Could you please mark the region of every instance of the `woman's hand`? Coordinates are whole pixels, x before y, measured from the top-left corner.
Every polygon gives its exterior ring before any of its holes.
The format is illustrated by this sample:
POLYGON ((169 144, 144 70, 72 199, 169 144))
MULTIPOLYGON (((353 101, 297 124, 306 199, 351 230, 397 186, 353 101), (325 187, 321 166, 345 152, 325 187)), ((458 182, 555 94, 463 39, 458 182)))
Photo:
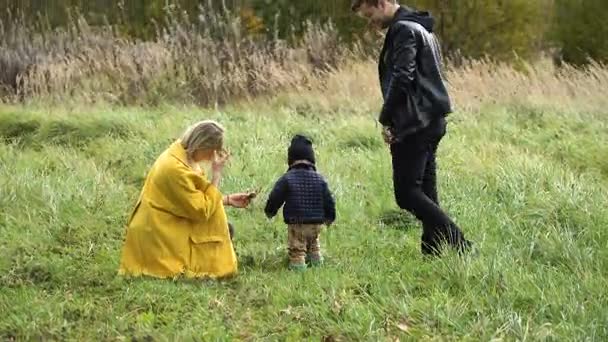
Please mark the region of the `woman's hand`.
POLYGON ((211 167, 212 173, 212 182, 215 186, 219 186, 221 178, 221 174, 224 167, 230 156, 229 152, 223 150, 220 152, 215 151, 214 154, 211 167))
POLYGON ((230 158, 230 154, 229 152, 225 150, 221 150, 220 152, 214 152, 214 156, 212 162, 212 171, 215 173, 220 173, 223 169, 226 163, 229 159, 230 158))
POLYGON ((249 193, 235 193, 237 194, 226 195, 224 203, 231 206, 232 206, 236 208, 247 208, 251 201, 251 197, 249 193))

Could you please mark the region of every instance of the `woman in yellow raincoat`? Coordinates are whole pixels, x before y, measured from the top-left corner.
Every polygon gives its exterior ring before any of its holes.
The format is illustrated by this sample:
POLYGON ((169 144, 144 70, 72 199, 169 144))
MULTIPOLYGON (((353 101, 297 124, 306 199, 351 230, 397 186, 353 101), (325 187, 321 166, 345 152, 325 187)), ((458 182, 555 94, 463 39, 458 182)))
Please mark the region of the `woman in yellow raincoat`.
POLYGON ((218 187, 221 177, 221 173, 228 156, 223 149, 224 127, 213 121, 202 121, 188 128, 183 135, 158 157, 148 174, 138 201, 128 221, 126 240, 123 247, 119 274, 134 276, 146 275, 161 278, 175 277, 183 275, 189 278, 222 278, 236 274, 237 262, 224 209, 225 204, 240 208, 248 207, 250 197, 245 193, 241 193, 223 196, 218 187), (211 162, 212 178, 208 180, 198 164, 206 161, 211 162))

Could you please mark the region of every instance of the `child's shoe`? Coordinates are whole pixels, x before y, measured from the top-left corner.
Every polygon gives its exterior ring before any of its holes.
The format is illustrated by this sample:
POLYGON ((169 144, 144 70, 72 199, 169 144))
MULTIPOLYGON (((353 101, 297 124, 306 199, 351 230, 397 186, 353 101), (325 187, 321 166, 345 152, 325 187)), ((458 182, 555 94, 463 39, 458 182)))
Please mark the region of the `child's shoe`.
POLYGON ((311 266, 314 267, 319 267, 323 265, 324 261, 322 258, 321 259, 313 260, 311 260, 311 266))
POLYGON ((302 272, 306 270, 307 266, 306 264, 292 264, 290 263, 288 267, 289 270, 295 271, 302 272))
POLYGON ((316 257, 312 257, 311 255, 307 255, 306 258, 306 264, 310 265, 312 267, 318 267, 323 265, 324 261, 323 257, 322 256, 316 257))

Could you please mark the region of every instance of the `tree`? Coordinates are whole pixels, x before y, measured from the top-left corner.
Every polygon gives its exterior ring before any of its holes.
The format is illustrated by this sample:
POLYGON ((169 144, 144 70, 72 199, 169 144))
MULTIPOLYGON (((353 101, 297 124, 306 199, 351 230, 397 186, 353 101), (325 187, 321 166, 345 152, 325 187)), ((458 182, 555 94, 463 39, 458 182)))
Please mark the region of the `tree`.
POLYGON ((556 11, 552 38, 558 45, 561 49, 562 57, 565 62, 571 63, 577 65, 586 64, 591 59, 601 62, 608 62, 608 24, 608 1, 604 0, 556 0, 556 11))
POLYGON ((489 56, 496 59, 503 60, 513 59, 516 55, 522 57, 531 57, 539 52, 546 34, 550 27, 552 6, 552 0, 539 0, 535 1, 523 0, 419 0, 412 2, 414 6, 431 11, 437 17, 437 32, 441 36, 446 54, 474 58, 489 56))

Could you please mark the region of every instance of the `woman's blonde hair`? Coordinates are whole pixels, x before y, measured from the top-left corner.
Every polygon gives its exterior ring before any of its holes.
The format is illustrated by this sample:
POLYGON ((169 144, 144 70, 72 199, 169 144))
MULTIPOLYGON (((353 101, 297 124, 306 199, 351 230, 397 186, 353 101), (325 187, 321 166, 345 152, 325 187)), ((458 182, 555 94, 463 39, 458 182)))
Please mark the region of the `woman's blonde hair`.
POLYGON ((181 143, 190 158, 196 150, 203 149, 211 149, 218 150, 223 148, 223 139, 225 130, 223 126, 216 122, 211 120, 203 120, 192 125, 184 132, 181 138, 181 143))

